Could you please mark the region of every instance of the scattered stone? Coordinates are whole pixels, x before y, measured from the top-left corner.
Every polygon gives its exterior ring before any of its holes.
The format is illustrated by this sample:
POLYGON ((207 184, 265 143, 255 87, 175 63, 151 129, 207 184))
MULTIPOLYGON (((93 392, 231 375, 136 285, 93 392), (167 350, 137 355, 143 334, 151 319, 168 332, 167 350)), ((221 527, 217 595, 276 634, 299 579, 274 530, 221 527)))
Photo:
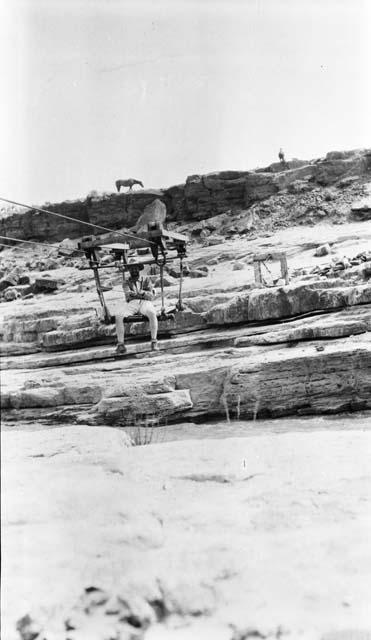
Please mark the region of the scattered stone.
POLYGON ((196 268, 198 269, 191 269, 189 273, 189 276, 192 278, 196 278, 207 277, 208 274, 204 271, 200 269, 196 268))
POLYGON ((11 287, 17 285, 19 281, 19 276, 15 273, 11 273, 6 276, 0 280, 0 291, 3 291, 9 287, 11 287))
POLYGON ((16 625, 16 628, 22 640, 36 640, 36 638, 40 637, 42 633, 42 627, 30 617, 31 616, 27 614, 19 619, 16 625))
POLYGON ((329 244, 327 242, 326 244, 319 246, 315 251, 314 255, 318 257, 321 257, 327 255, 331 253, 331 249, 329 244))
POLYGON ((12 301, 16 299, 21 297, 21 295, 15 288, 9 287, 11 288, 6 289, 3 295, 4 295, 5 302, 6 301, 12 301))
POLYGON ((19 277, 19 285, 28 285, 30 282, 30 277, 26 274, 24 274, 19 277))
MULTIPOLYGON (((165 274, 163 276, 163 285, 164 287, 171 286, 175 284, 176 284, 176 278, 168 274, 169 275, 165 274)), ((157 277, 154 282, 153 285, 155 288, 159 288, 161 285, 161 281, 160 277, 157 277)), ((177 276, 180 277, 180 274, 177 276)))
POLYGON ((233 271, 242 270, 246 267, 245 263, 241 262, 235 262, 233 265, 232 269, 233 271))
POLYGON ((65 256, 76 256, 80 254, 80 251, 79 251, 76 243, 68 238, 66 238, 59 244, 58 249, 58 255, 65 256))
POLYGON ((323 194, 324 200, 328 202, 336 199, 336 190, 332 188, 326 188, 328 189, 324 189, 323 194))
POLYGON ((58 287, 58 281, 54 279, 43 277, 45 278, 40 278, 35 280, 34 287, 34 291, 39 292, 43 292, 47 291, 47 292, 56 290, 58 287))
POLYGON ((225 242, 225 238, 223 236, 211 235, 213 236, 209 236, 206 241, 207 246, 213 246, 226 243, 225 242))
POLYGON ((21 296, 24 297, 29 294, 32 293, 33 289, 33 286, 29 284, 19 284, 14 287, 14 290, 20 293, 21 296))
POLYGON ((313 185, 306 180, 295 180, 295 181, 290 184, 289 184, 287 189, 289 193, 296 194, 304 193, 313 189, 313 185))

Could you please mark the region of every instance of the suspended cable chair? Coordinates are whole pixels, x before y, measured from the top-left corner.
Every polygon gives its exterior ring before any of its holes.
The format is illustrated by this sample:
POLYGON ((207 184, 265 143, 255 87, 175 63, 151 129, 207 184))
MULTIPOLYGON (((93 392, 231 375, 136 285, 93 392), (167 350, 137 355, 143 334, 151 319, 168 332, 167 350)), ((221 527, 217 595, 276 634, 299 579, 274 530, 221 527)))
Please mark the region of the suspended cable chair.
MULTIPOLYGON (((148 230, 141 233, 135 238, 136 242, 103 244, 94 236, 88 236, 83 238, 78 245, 79 249, 83 251, 89 263, 89 267, 93 270, 98 297, 103 311, 103 319, 106 324, 114 324, 115 316, 110 313, 104 297, 99 271, 106 268, 116 268, 122 273, 124 285, 126 274, 129 273, 133 283, 139 282, 140 274, 145 265, 157 265, 159 269, 161 300, 161 311, 156 315, 159 321, 175 320, 175 314, 184 309, 182 301, 183 271, 183 261, 186 256, 186 245, 188 241, 187 236, 166 230, 157 224, 148 225, 148 230), (173 309, 165 309, 164 280, 164 269, 167 263, 179 259, 180 272, 178 294, 178 301, 173 309), (129 251, 144 246, 149 246, 153 257, 145 261, 129 259, 129 251), (106 265, 101 262, 100 252, 103 248, 111 253, 114 263, 106 265)), ((124 323, 131 323, 147 321, 147 317, 141 314, 135 314, 124 318, 124 323)))

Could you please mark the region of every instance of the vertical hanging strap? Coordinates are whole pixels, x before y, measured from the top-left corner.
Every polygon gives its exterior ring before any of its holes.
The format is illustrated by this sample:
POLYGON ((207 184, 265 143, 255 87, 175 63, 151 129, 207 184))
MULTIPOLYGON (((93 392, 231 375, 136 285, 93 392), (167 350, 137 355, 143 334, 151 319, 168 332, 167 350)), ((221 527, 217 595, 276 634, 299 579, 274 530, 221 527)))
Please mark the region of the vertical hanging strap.
POLYGON ((180 273, 179 290, 178 301, 176 305, 177 310, 181 311, 185 310, 182 302, 182 295, 183 275, 183 259, 184 258, 180 257, 180 273))
POLYGON ((93 270, 95 281, 97 291, 100 302, 103 310, 104 316, 104 321, 108 323, 110 322, 111 318, 110 314, 105 302, 103 292, 101 286, 99 274, 97 266, 92 266, 93 270))

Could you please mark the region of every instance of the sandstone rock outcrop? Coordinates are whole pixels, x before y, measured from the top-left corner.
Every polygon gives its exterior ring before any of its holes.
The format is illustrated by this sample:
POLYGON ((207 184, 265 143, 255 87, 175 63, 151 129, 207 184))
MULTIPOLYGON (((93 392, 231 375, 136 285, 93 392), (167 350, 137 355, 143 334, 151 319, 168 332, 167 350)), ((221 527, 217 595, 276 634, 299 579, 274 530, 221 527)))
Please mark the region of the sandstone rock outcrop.
POLYGON ((367 149, 366 150, 343 152, 331 152, 327 154, 325 160, 316 164, 315 177, 316 182, 321 185, 328 185, 333 183, 340 179, 350 175, 360 175, 367 172, 371 169, 371 150, 367 149))
POLYGON ((362 198, 359 199, 353 203, 351 208, 353 217, 356 219, 364 221, 365 220, 371 220, 371 185, 370 183, 366 185, 366 195, 362 198))
MULTIPOLYGON (((203 219, 236 209, 240 210, 285 191, 290 188, 294 193, 307 191, 305 185, 310 187, 332 185, 344 181, 355 176, 368 176, 371 170, 371 151, 366 150, 327 154, 325 159, 308 163, 296 162, 288 164, 288 168, 274 165, 264 171, 224 171, 202 175, 192 175, 187 178, 185 184, 176 185, 163 190, 143 190, 129 194, 106 194, 102 196, 88 196, 87 199, 48 205, 44 208, 79 220, 118 229, 124 227, 131 227, 136 223, 146 207, 157 198, 166 205, 168 220, 181 222, 203 219), (298 182, 302 184, 298 190, 298 182)), ((35 239, 55 241, 82 236, 88 233, 89 227, 78 222, 53 217, 46 213, 32 210, 25 212, 17 212, 2 218, 0 222, 0 234, 23 239, 35 239)))

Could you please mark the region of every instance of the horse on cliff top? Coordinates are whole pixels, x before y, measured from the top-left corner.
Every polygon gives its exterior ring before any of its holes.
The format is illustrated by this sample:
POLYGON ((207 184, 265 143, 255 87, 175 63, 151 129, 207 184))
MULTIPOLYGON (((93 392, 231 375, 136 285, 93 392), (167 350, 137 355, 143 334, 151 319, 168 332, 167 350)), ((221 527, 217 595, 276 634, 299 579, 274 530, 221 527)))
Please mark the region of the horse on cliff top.
POLYGON ((118 192, 120 192, 121 187, 129 187, 129 191, 132 191, 133 186, 137 184, 143 188, 144 188, 144 186, 142 182, 138 180, 131 178, 127 179, 122 179, 116 180, 115 184, 118 192))

